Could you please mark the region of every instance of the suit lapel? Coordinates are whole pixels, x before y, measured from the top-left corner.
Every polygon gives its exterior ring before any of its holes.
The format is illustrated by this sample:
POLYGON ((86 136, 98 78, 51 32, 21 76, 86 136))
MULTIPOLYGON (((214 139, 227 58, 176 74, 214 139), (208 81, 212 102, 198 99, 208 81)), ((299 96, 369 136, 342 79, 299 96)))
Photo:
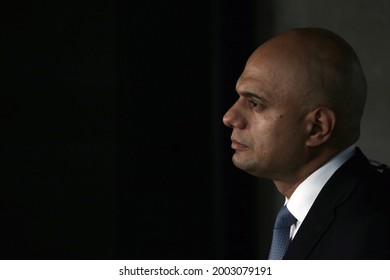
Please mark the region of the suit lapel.
POLYGON ((293 241, 292 241, 284 258, 287 259, 306 259, 310 254, 310 253, 334 219, 334 211, 332 205, 325 199, 321 198, 317 200, 309 212, 297 233, 293 241))
POLYGON ((360 174, 367 170, 368 161, 358 148, 355 155, 335 172, 335 173, 325 185, 312 206, 293 240, 290 245, 288 251, 286 252, 285 259, 307 259, 315 246, 321 239, 327 229, 332 223, 335 218, 334 209, 346 199, 351 193, 360 180, 360 174))

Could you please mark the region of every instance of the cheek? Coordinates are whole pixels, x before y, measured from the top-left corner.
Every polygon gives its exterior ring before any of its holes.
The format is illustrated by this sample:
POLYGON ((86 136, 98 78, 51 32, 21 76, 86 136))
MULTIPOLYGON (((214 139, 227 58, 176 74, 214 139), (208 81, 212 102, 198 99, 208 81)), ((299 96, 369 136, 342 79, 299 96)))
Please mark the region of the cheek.
POLYGON ((275 145, 277 145, 280 150, 280 153, 285 153, 286 156, 291 155, 297 156, 301 153, 304 146, 304 142, 305 133, 302 122, 297 119, 293 121, 288 121, 278 124, 274 131, 274 139, 275 145))
POLYGON ((256 149, 260 150, 264 153, 267 153, 272 150, 277 153, 284 153, 286 149, 292 149, 302 141, 301 133, 299 128, 299 124, 296 122, 287 121, 282 118, 277 118, 279 119, 268 121, 258 122, 254 128, 252 133, 254 146, 256 149))
POLYGON ((274 126, 272 122, 262 121, 261 122, 257 122, 256 126, 254 126, 251 133, 253 146, 256 152, 259 153, 263 153, 261 154, 267 153, 270 148, 271 148, 272 144, 275 140, 276 136, 278 133, 274 126))

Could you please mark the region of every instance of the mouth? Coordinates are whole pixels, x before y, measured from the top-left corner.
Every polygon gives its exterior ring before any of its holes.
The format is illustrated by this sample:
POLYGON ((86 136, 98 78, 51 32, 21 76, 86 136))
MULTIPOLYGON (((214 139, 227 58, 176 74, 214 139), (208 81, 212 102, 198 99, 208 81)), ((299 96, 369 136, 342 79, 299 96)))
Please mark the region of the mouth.
POLYGON ((235 150, 239 150, 246 149, 249 147, 245 145, 233 139, 232 138, 231 148, 235 150))

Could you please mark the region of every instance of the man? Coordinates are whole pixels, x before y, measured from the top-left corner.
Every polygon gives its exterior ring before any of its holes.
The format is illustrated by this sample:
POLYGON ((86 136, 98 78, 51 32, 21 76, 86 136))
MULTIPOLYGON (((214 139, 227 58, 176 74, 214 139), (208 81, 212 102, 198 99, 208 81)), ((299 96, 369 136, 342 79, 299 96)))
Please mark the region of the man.
POLYGON ((278 246, 278 238, 274 230, 270 259, 390 259, 390 234, 389 201, 390 177, 387 168, 374 168, 355 144, 360 135, 360 124, 366 99, 366 80, 357 55, 349 44, 337 35, 327 30, 315 28, 289 30, 276 36, 257 48, 248 60, 244 70, 236 84, 238 99, 225 115, 223 121, 225 125, 232 128, 231 145, 234 150, 233 163, 239 168, 255 176, 271 179, 280 193, 285 196, 287 211, 293 220, 288 226, 287 248, 281 249, 275 255, 274 246, 278 246))

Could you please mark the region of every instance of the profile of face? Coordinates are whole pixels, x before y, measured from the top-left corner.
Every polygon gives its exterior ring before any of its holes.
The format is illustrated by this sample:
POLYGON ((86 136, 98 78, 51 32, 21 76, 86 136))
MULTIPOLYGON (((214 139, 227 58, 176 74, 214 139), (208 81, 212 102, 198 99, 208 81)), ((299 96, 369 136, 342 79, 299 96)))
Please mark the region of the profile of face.
POLYGON ((275 37, 265 43, 255 50, 248 60, 243 71, 236 84, 238 99, 223 117, 224 124, 232 129, 231 146, 234 150, 233 163, 239 168, 255 176, 287 182, 297 180, 297 175, 319 154, 318 149, 331 146, 327 151, 329 155, 354 143, 358 139, 360 121, 366 97, 365 79, 355 52, 344 40, 331 32, 320 30, 292 30, 275 37))
POLYGON ((299 159, 304 152, 305 140, 307 133, 304 120, 308 109, 303 98, 304 85, 307 79, 306 74, 301 67, 300 63, 291 58, 289 62, 280 54, 280 45, 271 43, 256 50, 248 60, 244 70, 237 82, 236 89, 238 96, 238 100, 226 113, 223 118, 224 124, 233 129, 231 137, 232 142, 231 146, 235 151, 232 162, 239 168, 256 176, 273 179, 293 171, 300 166, 299 159))

